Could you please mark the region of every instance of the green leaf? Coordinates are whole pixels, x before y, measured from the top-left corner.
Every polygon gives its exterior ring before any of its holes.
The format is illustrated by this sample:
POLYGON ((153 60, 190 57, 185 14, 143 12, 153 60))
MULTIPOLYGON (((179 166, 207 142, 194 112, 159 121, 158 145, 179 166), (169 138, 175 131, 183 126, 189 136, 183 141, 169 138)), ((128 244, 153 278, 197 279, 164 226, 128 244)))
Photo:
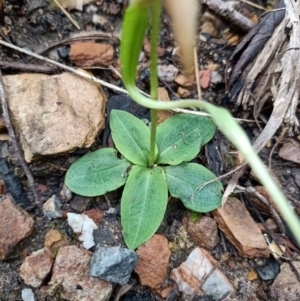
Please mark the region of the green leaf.
POLYGON ((211 118, 204 117, 187 114, 180 114, 168 119, 157 127, 157 136, 156 140, 159 154, 156 163, 164 164, 177 165, 183 162, 192 160, 199 152, 201 147, 209 141, 213 136, 215 132, 215 125, 211 118))
POLYGON ((149 14, 149 7, 152 3, 152 1, 147 4, 140 1, 136 1, 135 3, 131 3, 126 11, 123 23, 122 30, 122 39, 121 43, 120 50, 121 71, 123 82, 126 84, 132 83, 131 84, 135 85, 135 81, 136 69, 145 34, 149 24, 148 20, 149 14))
MULTIPOLYGON (((147 166, 150 152, 150 132, 146 125, 140 120, 131 114, 127 112, 118 110, 112 110, 110 114, 110 125, 113 139, 116 146, 120 153, 128 160, 133 163, 138 165, 147 166)), ((157 156, 157 148, 156 146, 155 155, 155 160, 157 156)))
POLYGON ((156 167, 151 169, 141 166, 134 166, 130 173, 124 189, 121 204, 121 221, 123 229, 123 233, 126 244, 130 249, 134 249, 151 238, 157 230, 161 223, 167 206, 168 192, 165 174, 162 168, 156 167))
POLYGON ((204 166, 194 163, 184 164, 186 163, 176 166, 169 166, 165 168, 168 186, 170 192, 172 196, 180 199, 186 208, 198 212, 208 212, 218 208, 221 204, 223 187, 220 181, 217 180, 204 186, 200 186, 210 180, 217 178, 216 176, 206 168, 204 166))
POLYGON ((125 184, 127 177, 127 171, 130 166, 130 162, 125 159, 117 159, 117 150, 110 148, 105 148, 88 154, 84 156, 71 165, 66 174, 65 183, 68 188, 79 195, 90 196, 98 196, 114 190, 125 184))

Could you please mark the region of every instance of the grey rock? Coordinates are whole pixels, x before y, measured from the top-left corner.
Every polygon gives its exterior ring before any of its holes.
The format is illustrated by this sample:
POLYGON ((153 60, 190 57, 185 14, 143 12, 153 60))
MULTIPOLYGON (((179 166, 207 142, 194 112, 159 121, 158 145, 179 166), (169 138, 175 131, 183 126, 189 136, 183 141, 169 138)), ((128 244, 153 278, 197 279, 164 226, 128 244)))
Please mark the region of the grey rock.
POLYGON ((280 271, 280 265, 276 260, 272 259, 269 259, 264 265, 258 266, 257 265, 256 270, 259 275, 261 279, 266 281, 269 280, 273 280, 276 278, 280 271))
POLYGON ((62 211, 60 210, 61 204, 62 206, 60 199, 55 195, 52 196, 52 197, 45 202, 43 206, 43 210, 44 216, 45 216, 50 219, 53 219, 62 217, 62 211))
POLYGON ((63 187, 61 191, 60 192, 60 196, 63 202, 67 202, 71 200, 73 195, 73 192, 65 185, 63 185, 63 187))
POLYGON ((104 280, 117 283, 121 285, 125 285, 129 281, 131 273, 135 267, 138 257, 138 255, 133 251, 128 249, 117 247, 106 248, 98 244, 94 253, 91 261, 90 272, 90 276, 97 277, 104 280))

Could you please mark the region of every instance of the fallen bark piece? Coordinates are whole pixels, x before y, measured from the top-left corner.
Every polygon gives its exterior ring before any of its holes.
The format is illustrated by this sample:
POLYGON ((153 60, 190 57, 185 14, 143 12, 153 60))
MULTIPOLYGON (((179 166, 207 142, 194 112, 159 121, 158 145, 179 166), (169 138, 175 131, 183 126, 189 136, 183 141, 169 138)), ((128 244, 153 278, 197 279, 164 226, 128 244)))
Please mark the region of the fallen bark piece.
POLYGON ((94 142, 97 135, 104 127, 105 121, 104 117, 106 97, 101 87, 70 73, 63 73, 59 75, 51 76, 40 74, 25 74, 4 76, 3 81, 13 125, 19 134, 26 161, 30 162, 35 158, 47 155, 57 155, 70 152, 77 148, 83 148, 88 147, 94 142))
POLYGON ((76 301, 105 301, 109 300, 112 290, 112 284, 102 280, 89 276, 89 272, 91 257, 91 252, 81 249, 76 246, 66 246, 60 248, 57 254, 54 265, 51 280, 51 284, 60 284, 62 287, 61 299, 76 301))
POLYGON ((171 278, 176 281, 179 291, 185 293, 183 294, 192 295, 196 290, 201 289, 206 296, 210 296, 214 300, 221 300, 234 292, 233 288, 229 281, 219 269, 215 267, 216 261, 206 250, 200 248, 196 248, 191 252, 186 261, 181 264, 178 268, 172 270, 171 274, 171 278), (203 282, 203 278, 211 272, 212 271, 211 275, 203 282), (211 270, 215 268, 215 270, 213 271, 211 270))
POLYGON ((190 218, 189 218, 187 226, 187 231, 190 236, 197 246, 205 248, 209 250, 212 250, 217 244, 219 240, 218 235, 218 230, 216 221, 211 218, 207 216, 203 216, 203 217, 196 221, 194 221, 190 218))
MULTIPOLYGON (((275 280, 270 288, 270 292, 272 297, 277 301, 298 301, 300 294, 300 288, 299 281, 297 278, 295 271, 293 271, 288 263, 283 263, 281 266, 281 270, 279 274, 275 280)), ((296 261, 293 261, 293 264, 298 273, 300 273, 300 262, 296 261)))
POLYGON ((169 249, 168 243, 167 239, 163 236, 159 235, 154 235, 151 239, 141 246, 140 246, 136 252, 139 256, 136 266, 134 270, 138 275, 141 285, 145 285, 155 289, 159 288, 165 279, 167 273, 167 269, 171 253, 169 249))
POLYGON ((0 255, 0 259, 4 259, 9 253, 13 251, 14 247, 20 242, 31 234, 34 226, 34 221, 25 210, 22 209, 7 198, 0 203, 0 255))
POLYGON ((26 257, 20 268, 20 277, 24 280, 25 284, 29 285, 35 288, 40 287, 46 278, 49 274, 51 270, 53 262, 51 250, 47 248, 43 248, 43 249, 33 252, 30 256, 26 257))
POLYGON ((259 228, 252 218, 244 205, 236 198, 228 198, 227 201, 222 208, 218 208, 212 212, 215 219, 217 223, 219 228, 223 231, 226 237, 236 248, 240 256, 245 257, 253 258, 254 257, 269 257, 270 253, 268 249, 267 245, 259 228))
POLYGON ((300 148, 299 144, 296 140, 292 139, 287 139, 287 140, 280 149, 278 155, 281 158, 288 161, 294 162, 298 164, 300 163, 300 148))
POLYGON ((107 44, 102 44, 86 42, 75 43, 71 45, 69 56, 71 62, 75 63, 79 67, 102 66, 106 66, 107 67, 113 63, 114 49, 111 45, 107 44))

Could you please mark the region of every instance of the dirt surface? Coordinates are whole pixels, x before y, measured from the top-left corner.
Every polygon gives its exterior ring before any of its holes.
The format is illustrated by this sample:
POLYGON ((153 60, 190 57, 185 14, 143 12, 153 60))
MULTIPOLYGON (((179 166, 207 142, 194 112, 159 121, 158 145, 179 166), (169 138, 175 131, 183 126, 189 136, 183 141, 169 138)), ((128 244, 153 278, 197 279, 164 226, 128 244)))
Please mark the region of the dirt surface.
MULTIPOLYGON (((43 54, 65 64, 71 64, 68 59, 69 45, 60 45, 59 42, 78 32, 62 12, 47 1, 41 0, 25 0, 21 1, 9 0, 5 2, 5 24, 2 24, 2 39, 37 52, 56 44, 43 54)), ((27 287, 19 276, 19 268, 26 256, 36 250, 43 248, 45 235, 50 229, 56 229, 65 234, 71 244, 81 245, 67 223, 65 218, 50 220, 45 217, 39 208, 34 208, 29 212, 35 221, 35 227, 31 235, 18 246, 10 256, 0 262, 0 301, 21 301, 21 290, 27 287)), ((235 288, 236 297, 231 300, 253 301, 258 300, 272 300, 269 294, 269 287, 272 281, 263 281, 259 277, 251 282, 248 278, 249 271, 268 260, 260 258, 248 259, 240 257, 233 246, 228 242, 222 233, 220 233, 221 240, 211 253, 218 262, 219 267, 235 288)), ((100 0, 93 6, 86 6, 82 12, 72 10, 71 15, 80 24, 81 30, 90 31, 98 30, 106 35, 112 35, 116 38, 101 39, 106 43, 110 43, 115 49, 117 58, 119 45, 118 40, 125 3, 121 1, 100 0), (92 20, 95 12, 106 21, 101 24, 94 24, 92 20)), ((88 150, 78 150, 71 154, 54 158, 46 158, 30 165, 42 203, 54 194, 59 195, 62 190, 65 172, 74 161, 90 150, 96 149, 101 145, 102 137, 100 132, 97 142, 88 150)), ((64 202, 62 208, 63 212, 81 212, 97 207, 106 213, 99 227, 109 233, 109 245, 125 247, 120 224, 120 200, 121 190, 98 198, 86 198, 75 195, 69 202, 64 202), (111 206, 116 210, 108 210, 111 206)), ((158 232, 167 238, 173 248, 168 271, 168 276, 171 270, 181 264, 196 246, 186 232, 183 223, 184 218, 189 218, 191 214, 178 200, 171 200, 162 224, 158 232)), ((218 132, 216 136, 195 160, 207 166, 218 175, 224 174, 236 166, 236 156, 229 151, 235 150, 218 132)), ((295 208, 300 208, 300 193, 299 184, 300 170, 297 164, 282 160, 278 156, 278 148, 275 148, 272 159, 272 170, 279 183, 295 208)), ((220 65, 218 71, 223 77, 227 61, 234 47, 223 40, 223 26, 216 39, 207 35, 207 41, 199 41, 198 47, 200 71, 213 63, 220 65)), ((229 101, 225 93, 224 77, 220 83, 212 85, 203 91, 203 98, 213 103, 225 106, 234 112, 236 117, 251 116, 251 112, 244 112, 229 101)), ((7 158, 14 173, 21 178, 23 185, 31 200, 33 196, 27 185, 26 179, 11 145, 10 141, 0 141, 0 156, 7 158)), ((171 57, 173 42, 168 19, 165 16, 161 31, 161 47, 168 50, 159 64, 176 63, 171 57)), ((1 46, 0 57, 1 61, 26 63, 33 62, 32 58, 1 46)), ((137 276, 133 274, 131 281, 133 291, 140 293, 134 300, 163 300, 151 293, 150 289, 139 285, 137 276)), ((93 70, 94 75, 116 85, 121 85, 120 80, 115 78, 113 73, 107 69, 93 70)), ((139 87, 147 92, 149 84, 146 62, 139 70, 139 87)), ((160 85, 168 90, 171 99, 175 99, 178 85, 174 82, 168 83, 161 81, 160 85)), ((58 293, 54 296, 48 297, 38 289, 34 289, 36 300, 61 300, 58 293)), ((258 131, 255 123, 244 123, 243 126, 251 138, 257 136, 258 131)), ((258 185, 257 180, 248 172, 241 180, 241 184, 258 185)), ((256 222, 259 219, 245 196, 243 200, 256 222)), ((265 162, 268 161, 271 148, 265 148, 261 155, 265 162)), ((19 72, 10 68, 2 70, 4 74, 12 74, 19 72)), ((108 98, 116 94, 111 90, 104 88, 108 98)), ((111 301, 115 297, 119 288, 116 284, 111 301)), ((189 97, 197 97, 196 86, 189 97)), ((197 297, 192 300, 211 300, 204 297, 197 297)), ((164 285, 173 284, 168 277, 164 285)), ((190 300, 179 295, 178 300, 190 300)), ((229 178, 224 178, 222 183, 226 185, 229 178)), ((38 66, 43 63, 37 61, 38 66)), ((264 219, 270 217, 265 214, 264 219)), ((0 198, 4 199, 4 194, 0 198)))

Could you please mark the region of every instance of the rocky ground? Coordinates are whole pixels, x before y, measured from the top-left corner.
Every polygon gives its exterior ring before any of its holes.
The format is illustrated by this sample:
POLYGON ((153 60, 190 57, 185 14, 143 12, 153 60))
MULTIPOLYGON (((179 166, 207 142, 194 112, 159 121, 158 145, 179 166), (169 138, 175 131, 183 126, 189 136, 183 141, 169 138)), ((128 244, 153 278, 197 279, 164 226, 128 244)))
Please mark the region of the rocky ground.
MULTIPOLYGON (((123 88, 119 74, 120 66, 118 61, 122 18, 127 4, 123 1, 100 0, 72 9, 72 1, 63 2, 80 29, 76 27, 54 3, 44 0, 5 1, 1 31, 3 40, 66 65, 80 68, 104 81, 101 86, 24 53, 1 46, 0 57, 4 86, 11 119, 24 154, 33 176, 39 203, 35 205, 35 196, 27 180, 18 155, 7 132, 4 119, 0 117, 0 300, 7 301, 78 300, 82 301, 111 300, 224 300, 270 301, 300 300, 300 279, 299 248, 283 224, 275 206, 255 176, 248 170, 240 180, 239 187, 223 207, 208 214, 198 214, 185 209, 179 200, 170 197, 165 217, 156 235, 135 251, 127 249, 123 239, 120 221, 120 203, 121 189, 96 198, 83 197, 72 193, 64 184, 64 176, 70 165, 89 151, 113 145, 107 124, 107 115, 112 108, 119 108, 126 103, 131 113, 142 119, 149 120, 149 111, 131 102, 129 98, 114 87, 123 88), (107 87, 106 83, 113 84, 113 88, 107 87)), ((237 118, 244 118, 242 125, 252 140, 260 132, 250 112, 235 106, 225 93, 225 70, 228 59, 243 34, 206 12, 200 20, 197 46, 199 69, 199 79, 182 75, 168 17, 164 15, 160 34, 159 57, 159 98, 170 101, 180 98, 198 98, 195 81, 200 81, 202 97, 210 102, 228 107, 237 118)), ((300 214, 300 158, 299 140, 297 136, 270 142, 260 155, 271 168, 274 177, 285 193, 295 211, 300 214)), ((205 165, 217 175, 226 174, 240 163, 236 150, 218 131, 214 138, 194 160, 205 165)), ((136 81, 140 89, 149 93, 149 41, 145 39, 136 81)), ((262 10, 240 3, 236 8, 253 22, 257 22, 262 10)), ((161 122, 175 112, 161 112, 159 116, 161 122)), ((225 187, 230 176, 221 180, 225 187)), ((268 107, 264 111, 266 118, 271 111, 268 107)))

